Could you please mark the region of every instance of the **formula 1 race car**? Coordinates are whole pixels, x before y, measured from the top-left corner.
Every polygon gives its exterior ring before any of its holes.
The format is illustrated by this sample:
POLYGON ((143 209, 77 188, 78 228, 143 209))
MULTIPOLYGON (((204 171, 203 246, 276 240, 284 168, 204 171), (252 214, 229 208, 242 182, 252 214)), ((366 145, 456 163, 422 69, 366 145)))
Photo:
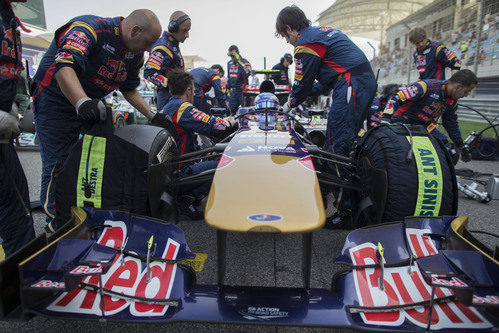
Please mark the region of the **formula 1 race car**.
POLYGON ((48 239, 42 235, 1 264, 2 315, 13 317, 22 313, 70 319, 77 318, 154 322, 191 321, 339 327, 388 331, 461 330, 478 329, 493 331, 498 324, 497 313, 499 276, 497 258, 466 231, 467 218, 457 217, 457 190, 453 166, 439 142, 419 126, 385 125, 373 129, 360 139, 350 158, 323 150, 311 143, 307 129, 291 116, 278 110, 260 110, 241 108, 238 113, 239 129, 218 142, 207 141, 204 150, 177 156, 174 125, 165 118, 163 126, 129 125, 103 136, 98 127, 85 135, 74 149, 57 181, 57 214, 65 223, 48 239), (229 232, 252 233, 299 233, 303 235, 302 288, 232 286, 225 281, 227 236, 229 232), (345 269, 333 276, 331 290, 309 288, 312 253, 312 232, 322 227, 326 218, 323 193, 331 186, 356 192, 356 216, 346 228, 356 229, 348 235, 335 263, 345 269), (204 213, 206 223, 217 230, 218 285, 197 285, 195 272, 204 265, 203 257, 191 251, 180 228, 173 224, 180 213, 178 187, 212 181, 204 213), (218 161, 217 169, 186 176, 179 171, 188 164, 207 160, 218 161), (338 175, 328 172, 330 164, 343 169, 338 175))

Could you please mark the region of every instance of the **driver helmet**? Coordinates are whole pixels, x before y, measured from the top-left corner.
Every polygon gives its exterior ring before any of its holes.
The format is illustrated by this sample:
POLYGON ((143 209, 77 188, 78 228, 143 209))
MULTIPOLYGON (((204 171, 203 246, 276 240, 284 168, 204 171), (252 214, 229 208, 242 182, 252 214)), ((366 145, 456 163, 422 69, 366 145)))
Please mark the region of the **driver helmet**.
POLYGON ((273 94, 268 92, 266 92, 259 94, 255 99, 255 108, 257 111, 260 110, 269 110, 267 109, 276 110, 276 112, 279 108, 279 101, 277 97, 273 94))

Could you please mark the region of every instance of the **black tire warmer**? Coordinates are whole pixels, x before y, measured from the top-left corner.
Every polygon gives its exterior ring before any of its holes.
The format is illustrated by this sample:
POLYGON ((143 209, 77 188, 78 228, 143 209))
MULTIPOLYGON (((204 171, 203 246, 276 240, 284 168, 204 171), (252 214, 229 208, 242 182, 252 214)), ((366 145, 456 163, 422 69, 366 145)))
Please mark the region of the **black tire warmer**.
MULTIPOLYGON (((458 193, 454 168, 449 155, 441 142, 426 131, 424 127, 417 125, 382 125, 371 130, 362 137, 356 149, 356 160, 366 162, 374 167, 387 171, 387 196, 381 222, 401 221, 405 216, 432 216, 453 215, 457 213, 457 198, 458 193), (412 134, 413 147, 411 148, 411 136, 412 134)), ((363 193, 360 199, 369 193, 363 193)))

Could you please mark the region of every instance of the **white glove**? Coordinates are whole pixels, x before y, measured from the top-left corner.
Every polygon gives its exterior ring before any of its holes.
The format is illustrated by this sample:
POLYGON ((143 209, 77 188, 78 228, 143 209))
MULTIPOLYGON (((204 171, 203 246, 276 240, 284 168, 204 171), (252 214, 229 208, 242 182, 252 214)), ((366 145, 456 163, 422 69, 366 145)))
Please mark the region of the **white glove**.
POLYGON ((22 130, 20 123, 17 116, 17 107, 16 110, 9 112, 11 113, 0 110, 0 140, 9 140, 18 136, 22 130))
POLYGON ((291 109, 289 105, 289 102, 286 102, 283 106, 283 112, 288 113, 289 113, 289 112, 291 109))
POLYGON ((234 117, 233 116, 229 116, 229 117, 222 118, 227 122, 228 122, 230 127, 234 127, 237 122, 236 121, 234 117))

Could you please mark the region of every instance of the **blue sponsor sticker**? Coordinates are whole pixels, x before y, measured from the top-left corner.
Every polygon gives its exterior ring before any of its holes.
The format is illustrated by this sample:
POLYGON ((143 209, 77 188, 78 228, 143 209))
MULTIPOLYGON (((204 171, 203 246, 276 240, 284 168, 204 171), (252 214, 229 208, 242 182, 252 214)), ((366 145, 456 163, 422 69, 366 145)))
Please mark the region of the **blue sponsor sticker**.
POLYGON ((280 221, 284 218, 283 217, 279 215, 269 214, 255 214, 247 217, 250 220, 256 222, 275 222, 280 221))

